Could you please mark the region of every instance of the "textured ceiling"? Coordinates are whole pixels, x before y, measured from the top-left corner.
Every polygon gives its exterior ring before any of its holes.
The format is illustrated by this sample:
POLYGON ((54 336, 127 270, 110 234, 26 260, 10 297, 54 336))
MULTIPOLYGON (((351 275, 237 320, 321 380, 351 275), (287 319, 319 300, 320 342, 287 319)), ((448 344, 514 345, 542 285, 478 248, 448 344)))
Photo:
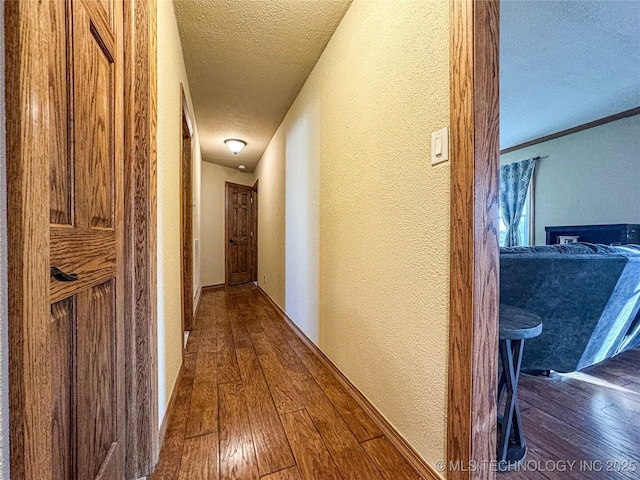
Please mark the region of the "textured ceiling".
POLYGON ((500 35, 500 124, 501 148, 506 148, 632 108, 640 106, 640 1, 582 0, 563 1, 503 0, 501 4, 500 35))
POLYGON ((352 0, 174 0, 174 4, 201 144, 203 160, 232 167, 243 164, 252 172, 269 142, 348 8, 352 0), (249 145, 235 157, 222 142, 227 138, 244 139, 249 145))

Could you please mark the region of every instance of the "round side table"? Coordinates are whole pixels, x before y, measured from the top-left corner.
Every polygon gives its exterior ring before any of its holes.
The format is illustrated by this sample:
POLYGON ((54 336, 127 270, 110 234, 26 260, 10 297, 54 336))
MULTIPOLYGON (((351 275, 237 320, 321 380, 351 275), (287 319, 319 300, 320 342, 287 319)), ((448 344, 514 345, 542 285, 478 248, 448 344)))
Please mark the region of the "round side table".
POLYGON ((514 469, 524 461, 527 448, 523 432, 517 395, 517 390, 524 344, 525 340, 538 336, 542 331, 542 322, 537 315, 522 309, 507 305, 501 304, 499 308, 499 348, 501 372, 498 388, 498 446, 497 450, 498 470, 505 471, 514 469), (506 394, 506 399, 503 410, 500 409, 502 399, 506 394))

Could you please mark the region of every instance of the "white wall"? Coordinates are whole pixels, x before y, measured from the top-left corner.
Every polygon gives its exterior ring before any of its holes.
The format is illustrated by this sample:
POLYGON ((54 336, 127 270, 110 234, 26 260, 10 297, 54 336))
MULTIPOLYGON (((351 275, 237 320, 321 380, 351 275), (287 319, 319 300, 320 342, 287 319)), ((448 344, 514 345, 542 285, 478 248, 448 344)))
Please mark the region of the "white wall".
MULTIPOLYGON (((192 267, 193 275, 193 294, 194 298, 193 307, 195 313, 201 293, 202 281, 201 263, 202 253, 202 228, 201 224, 202 208, 202 168, 201 153, 198 134, 193 138, 192 171, 192 190, 195 200, 195 204, 193 207, 192 230, 193 238, 193 263, 192 267)), ((196 116, 192 108, 192 116, 196 116)))
POLYGON ((285 204, 286 160, 285 156, 286 144, 285 128, 281 125, 265 151, 254 172, 255 178, 259 180, 258 191, 258 271, 259 285, 281 308, 285 310, 285 204))
MULTIPOLYGON (((194 133, 192 139, 193 190, 196 197, 196 205, 194 209, 194 240, 200 237, 200 168, 201 158, 196 118, 193 114, 193 109, 178 30, 171 0, 161 0, 157 2, 158 25, 158 102, 157 159, 158 239, 158 400, 159 423, 164 416, 182 361, 181 291, 179 287, 181 257, 180 238, 180 147, 182 140, 180 85, 182 83, 190 110, 194 133)), ((194 275, 196 297, 200 290, 199 279, 194 275)), ((194 272, 200 271, 196 265, 194 272)))
POLYGON ((502 164, 538 156, 544 157, 536 164, 535 183, 535 244, 546 244, 545 226, 629 223, 640 223, 640 114, 515 151, 500 156, 502 164))
POLYGON ((430 133, 449 124, 449 0, 354 0, 257 166, 256 177, 259 181, 259 284, 432 465, 446 457, 446 442, 450 226, 450 164, 430 165, 430 133))
POLYGON ((238 170, 203 161, 201 165, 202 171, 202 262, 201 266, 202 272, 202 286, 225 284, 225 181, 250 186, 254 185, 254 175, 250 173, 245 173, 238 170))
POLYGON ((8 389, 9 385, 8 370, 8 325, 7 282, 7 239, 6 184, 6 140, 5 89, 4 33, 4 0, 0 0, 0 480, 9 480, 9 422, 8 389))
POLYGON ((290 116, 294 119, 288 130, 286 141, 286 182, 285 221, 286 225, 285 242, 285 310, 291 318, 295 318, 298 325, 317 345, 320 339, 319 297, 320 293, 320 186, 320 140, 318 134, 320 127, 319 110, 314 102, 301 109, 292 109, 290 116))

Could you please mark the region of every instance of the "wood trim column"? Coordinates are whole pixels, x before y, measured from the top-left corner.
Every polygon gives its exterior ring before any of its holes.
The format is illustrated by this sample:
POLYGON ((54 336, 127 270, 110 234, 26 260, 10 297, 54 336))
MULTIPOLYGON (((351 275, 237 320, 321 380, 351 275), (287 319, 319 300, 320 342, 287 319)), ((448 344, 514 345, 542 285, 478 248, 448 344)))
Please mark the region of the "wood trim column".
MULTIPOLYGON (((182 333, 192 330, 195 314, 193 306, 194 302, 193 239, 193 208, 192 204, 193 186, 193 168, 192 147, 193 125, 183 84, 180 83, 181 121, 181 133, 179 167, 180 203, 180 248, 181 256, 180 283, 182 314, 182 333), (185 162, 187 154, 189 159, 185 162)), ((184 340, 182 336, 182 355, 184 359, 184 340)))
POLYGON ((50 128, 49 69, 54 43, 51 37, 50 1, 23 0, 4 2, 6 79, 7 201, 11 219, 8 223, 8 297, 9 329, 10 463, 12 480, 51 478, 52 467, 52 435, 53 409, 51 396, 42 393, 51 392, 50 337, 49 332, 51 317, 48 295, 34 295, 34 292, 49 292, 49 146, 50 128))
POLYGON ((157 243, 156 148, 157 99, 156 46, 156 0, 126 0, 124 5, 125 15, 125 43, 124 47, 125 79, 125 242, 126 269, 125 325, 127 448, 126 478, 136 478, 149 474, 157 462, 160 448, 158 434, 157 323, 157 243))
POLYGON ((495 479, 490 462, 495 459, 497 418, 496 413, 499 277, 498 220, 499 124, 499 0, 451 0, 450 80, 451 84, 451 278, 449 386, 447 451, 449 479, 495 479))

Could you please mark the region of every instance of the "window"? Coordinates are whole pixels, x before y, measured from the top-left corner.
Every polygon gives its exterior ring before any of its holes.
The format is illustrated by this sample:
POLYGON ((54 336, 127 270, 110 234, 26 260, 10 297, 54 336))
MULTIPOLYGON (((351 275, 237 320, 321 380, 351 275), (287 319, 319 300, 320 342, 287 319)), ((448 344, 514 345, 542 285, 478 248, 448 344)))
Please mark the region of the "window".
MULTIPOLYGON (((518 227, 519 245, 534 245, 533 213, 532 199, 533 189, 533 180, 530 184, 523 210, 518 227)), ((507 228, 503 221, 501 213, 499 219, 500 234, 499 237, 499 245, 504 247, 507 228)))

